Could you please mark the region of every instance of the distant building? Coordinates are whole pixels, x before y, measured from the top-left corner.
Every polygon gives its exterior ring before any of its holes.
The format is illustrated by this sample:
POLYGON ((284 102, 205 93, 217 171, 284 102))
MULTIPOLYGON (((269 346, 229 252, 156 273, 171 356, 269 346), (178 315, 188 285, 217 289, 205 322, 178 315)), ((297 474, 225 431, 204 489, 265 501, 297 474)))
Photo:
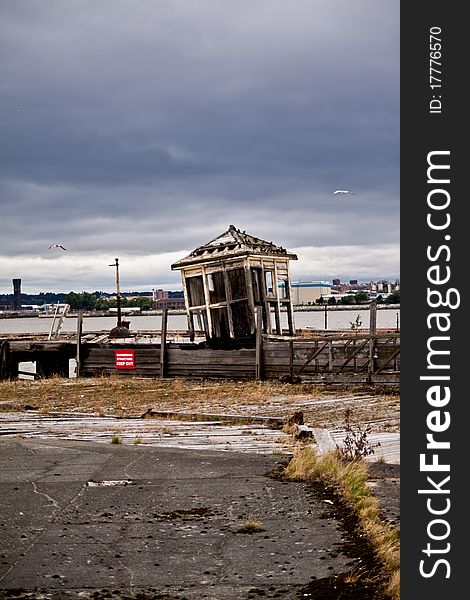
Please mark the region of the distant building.
POLYGON ((158 289, 152 289, 152 296, 154 303, 154 307, 157 309, 167 308, 172 309, 185 309, 185 302, 183 293, 179 294, 173 293, 166 290, 158 289))
POLYGON ((332 285, 335 286, 339 286, 340 284, 341 283, 339 278, 334 278, 332 281, 332 285))
MULTIPOLYGON (((329 282, 321 281, 314 281, 304 282, 300 281, 291 283, 292 299, 294 305, 308 305, 315 304, 321 297, 330 296, 331 294, 331 285, 329 282)), ((284 289, 280 286, 281 295, 284 293, 284 289)))
POLYGON ((13 295, 9 294, 5 295, 0 301, 0 311, 18 311, 22 310, 21 289, 21 279, 12 279, 13 287, 13 295))
POLYGON ((164 299, 168 299, 170 293, 166 290, 160 289, 153 289, 152 292, 152 298, 154 302, 164 299))
POLYGON ((399 289, 399 283, 398 281, 394 284, 386 280, 382 280, 382 281, 377 282, 377 291, 380 293, 386 293, 386 294, 390 293, 396 289, 399 289), (398 283, 398 288, 397 286, 398 283))
POLYGON ((169 297, 164 299, 160 299, 154 302, 154 308, 159 309, 165 308, 172 309, 185 310, 185 303, 184 298, 171 298, 169 297))
POLYGON ((378 281, 376 285, 376 289, 378 293, 383 293, 384 291, 384 286, 382 281, 378 281))
POLYGON ((13 285, 14 303, 14 309, 16 310, 20 310, 21 308, 21 279, 13 279, 12 281, 13 285))

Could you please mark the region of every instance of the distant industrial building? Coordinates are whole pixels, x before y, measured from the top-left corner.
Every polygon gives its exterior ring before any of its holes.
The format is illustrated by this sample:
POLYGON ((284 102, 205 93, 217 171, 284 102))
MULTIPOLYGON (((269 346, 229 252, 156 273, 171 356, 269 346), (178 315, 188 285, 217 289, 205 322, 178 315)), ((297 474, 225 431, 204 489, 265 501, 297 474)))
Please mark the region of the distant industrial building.
POLYGON ((152 298, 154 303, 154 307, 157 309, 167 308, 172 309, 185 309, 185 303, 184 296, 183 292, 177 294, 174 292, 170 292, 166 290, 160 289, 152 289, 152 298))
POLYGON ((400 289, 400 284, 398 280, 391 282, 387 280, 384 280, 376 282, 370 282, 370 290, 372 294, 389 294, 400 289))
POLYGON ((13 296, 9 295, 4 299, 0 300, 0 311, 18 311, 22 310, 21 289, 21 279, 12 279, 13 287, 13 296))
POLYGON ((13 285, 14 305, 14 310, 20 310, 21 308, 21 280, 22 279, 18 278, 12 280, 13 285))
MULTIPOLYGON (((294 306, 315 304, 320 298, 331 296, 331 285, 329 282, 321 281, 291 282, 292 301, 294 306)), ((281 297, 284 297, 286 293, 285 289, 281 284, 280 289, 281 297)))

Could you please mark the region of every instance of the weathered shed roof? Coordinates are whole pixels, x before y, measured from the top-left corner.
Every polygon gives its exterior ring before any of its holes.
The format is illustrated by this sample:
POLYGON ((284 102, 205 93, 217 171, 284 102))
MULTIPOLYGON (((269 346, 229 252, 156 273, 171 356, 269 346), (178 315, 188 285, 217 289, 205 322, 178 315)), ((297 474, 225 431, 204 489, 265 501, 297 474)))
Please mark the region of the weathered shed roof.
POLYGON ((256 237, 238 229, 234 225, 230 225, 228 230, 207 243, 195 249, 186 257, 177 261, 171 265, 171 269, 178 269, 190 264, 208 261, 220 260, 234 256, 252 254, 282 257, 294 260, 297 260, 297 255, 289 252, 284 248, 262 239, 256 237))

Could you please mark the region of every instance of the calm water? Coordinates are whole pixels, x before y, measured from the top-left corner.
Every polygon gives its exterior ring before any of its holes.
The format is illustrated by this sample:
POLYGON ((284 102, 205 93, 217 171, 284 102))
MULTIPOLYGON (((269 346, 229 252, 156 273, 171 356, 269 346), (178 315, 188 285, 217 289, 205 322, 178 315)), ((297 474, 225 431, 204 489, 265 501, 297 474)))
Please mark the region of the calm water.
MULTIPOLYGON (((32 318, 0 319, 0 334, 17 333, 50 333, 52 318, 30 317, 32 318)), ((360 327, 369 328, 369 309, 355 309, 353 310, 328 310, 327 315, 326 329, 333 330, 351 330, 351 323, 356 321, 358 315, 361 322, 360 327)), ((324 311, 295 311, 294 318, 296 328, 302 328, 325 329, 325 316, 324 311)), ((160 331, 161 327, 161 316, 157 315, 145 316, 136 315, 122 318, 130 320, 130 330, 160 331)), ((84 317, 83 332, 96 332, 101 331, 106 332, 116 325, 116 316, 111 317, 84 317)), ((377 328, 396 328, 399 323, 399 308, 377 309, 377 328)), ((187 320, 185 315, 168 314, 168 330, 187 330, 187 320)), ((67 317, 62 328, 62 332, 75 332, 77 327, 77 317, 67 317)), ((286 316, 283 312, 282 319, 283 328, 288 326, 286 316)))

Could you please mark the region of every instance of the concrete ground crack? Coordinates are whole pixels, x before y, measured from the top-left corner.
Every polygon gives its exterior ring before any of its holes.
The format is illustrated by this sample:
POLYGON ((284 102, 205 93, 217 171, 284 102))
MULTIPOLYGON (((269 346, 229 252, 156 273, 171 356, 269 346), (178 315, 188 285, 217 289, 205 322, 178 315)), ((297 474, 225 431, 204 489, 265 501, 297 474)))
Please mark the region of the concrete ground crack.
POLYGON ((50 501, 54 508, 61 510, 61 508, 56 500, 47 494, 39 491, 37 488, 36 483, 33 481, 29 482, 32 484, 34 492, 35 493, 43 496, 50 501))
POLYGON ((125 476, 129 479, 132 479, 131 475, 127 471, 130 467, 141 459, 143 455, 141 455, 139 456, 124 467, 124 472, 125 476))
POLYGON ((130 593, 133 597, 134 595, 134 571, 129 567, 121 562, 121 565, 130 573, 129 590, 130 593))

